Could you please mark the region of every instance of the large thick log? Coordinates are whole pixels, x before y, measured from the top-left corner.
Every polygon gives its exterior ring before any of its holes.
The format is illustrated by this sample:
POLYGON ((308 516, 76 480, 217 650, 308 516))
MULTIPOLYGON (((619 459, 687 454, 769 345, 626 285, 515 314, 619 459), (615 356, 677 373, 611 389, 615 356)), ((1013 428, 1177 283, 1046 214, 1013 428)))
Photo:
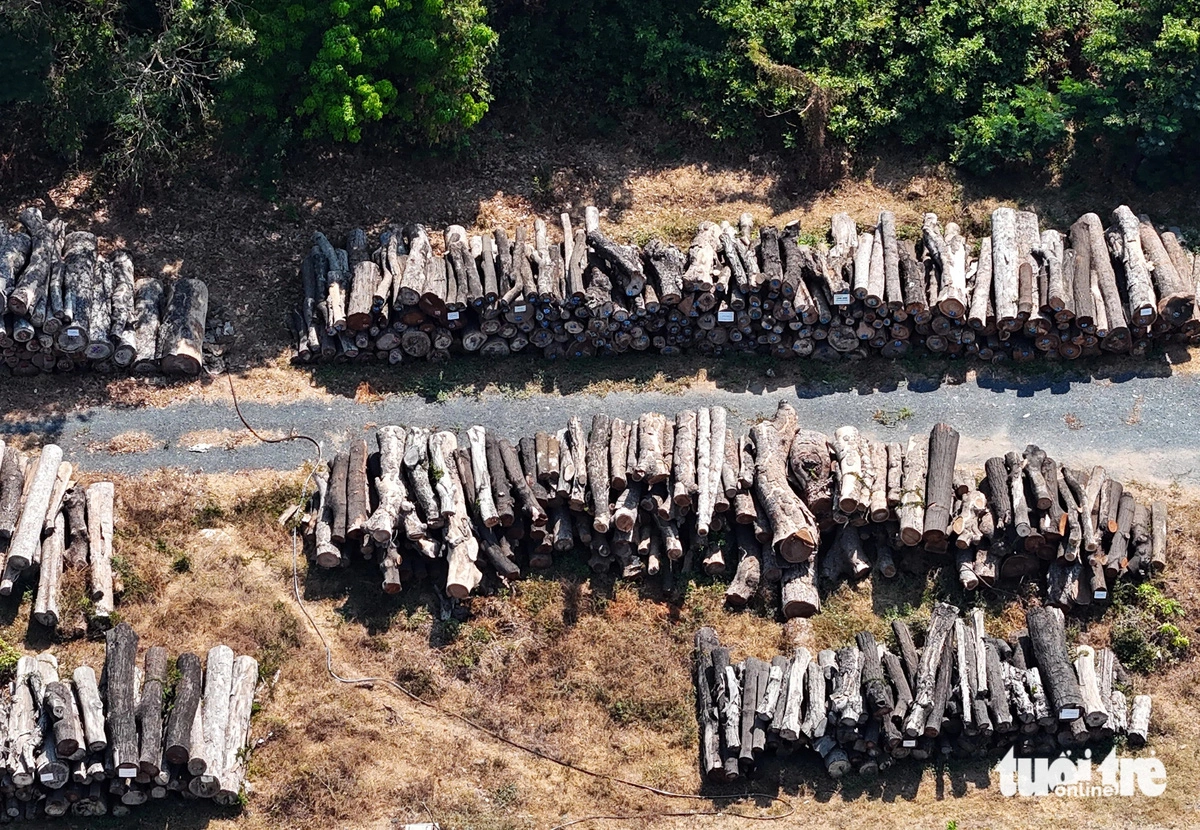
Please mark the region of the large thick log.
POLYGON ((1018 300, 1020 263, 1018 258, 1016 213, 1012 208, 1002 207, 993 211, 991 222, 992 231, 991 238, 992 277, 996 323, 1001 330, 1010 329, 1018 316, 1018 300))
MULTIPOLYGON (((904 731, 911 739, 924 734, 935 706, 935 696, 939 667, 943 660, 943 654, 952 635, 958 614, 957 607, 945 603, 939 603, 934 607, 925 647, 921 655, 913 685, 914 700, 904 724, 904 731)), ((935 726, 940 730, 940 721, 935 726)))
POLYGON ((72 682, 78 699, 80 717, 84 732, 87 752, 93 754, 102 752, 108 747, 108 736, 106 730, 104 704, 100 694, 94 669, 87 666, 80 666, 75 669, 72 675, 72 682))
POLYGON ((114 486, 112 482, 97 482, 90 485, 86 490, 90 575, 90 595, 93 602, 92 617, 106 623, 112 616, 114 609, 114 592, 112 562, 114 527, 114 486))
POLYGON ((18 572, 25 570, 40 552, 43 527, 54 489, 63 455, 61 448, 54 444, 48 444, 43 447, 31 482, 27 488, 19 521, 9 543, 6 568, 18 572))
POLYGON ((26 230, 31 243, 27 261, 8 294, 8 310, 18 316, 28 316, 40 302, 44 303, 51 269, 58 255, 53 230, 37 207, 27 207, 20 213, 19 218, 26 230))
POLYGON ((9 540, 16 529, 19 520, 26 473, 26 460, 22 453, 13 446, 4 446, 0 453, 3 460, 0 464, 0 540, 9 540))
POLYGON ((140 737, 139 760, 139 771, 152 777, 159 775, 163 752, 163 712, 167 680, 168 656, 166 649, 156 646, 147 650, 144 663, 144 677, 136 710, 136 720, 140 737))
POLYGON ((1190 272, 1182 274, 1178 271, 1161 238, 1148 217, 1144 214, 1139 216, 1139 231, 1142 250, 1152 266, 1152 275, 1158 298, 1157 313, 1172 326, 1179 326, 1192 317, 1195 304, 1195 287, 1190 278, 1190 272))
POLYGON ((198 375, 203 367, 203 344, 208 306, 208 290, 205 283, 197 279, 181 278, 173 284, 160 327, 160 369, 167 374, 198 375))
POLYGON ((113 766, 119 778, 132 778, 136 776, 139 768, 139 754, 136 715, 137 702, 135 680, 138 637, 128 622, 122 622, 106 633, 106 653, 104 673, 106 680, 105 706, 107 730, 110 738, 109 749, 113 766))
POLYGON ((929 440, 928 471, 925 493, 925 507, 923 540, 928 543, 940 543, 945 540, 953 507, 953 477, 959 438, 958 432, 946 423, 939 423, 933 427, 929 440))
MULTIPOLYGON (((1088 236, 1091 255, 1090 266, 1101 295, 1107 330, 1105 344, 1122 341, 1128 338, 1128 324, 1104 234, 1103 224, 1095 213, 1086 213, 1078 221, 1083 224, 1088 236)), ((1101 308, 1095 307, 1095 313, 1099 314, 1101 308)))
POLYGON ((363 538, 370 515, 370 496, 368 485, 367 457, 368 453, 365 439, 357 438, 351 441, 349 449, 346 484, 346 539, 356 541, 363 538))
POLYGON ((488 463, 486 448, 486 433, 482 426, 473 426, 467 430, 470 447, 470 454, 475 486, 474 498, 483 523, 490 528, 500 524, 500 516, 493 496, 492 485, 492 478, 488 463))
POLYGON ((219 790, 218 777, 224 753, 226 731, 229 724, 229 712, 234 656, 229 646, 221 644, 210 649, 206 659, 204 692, 198 717, 201 725, 200 743, 197 747, 194 734, 189 770, 194 773, 187 787, 193 795, 211 799, 219 790))
POLYGON ((900 527, 900 538, 903 543, 910 546, 918 544, 924 536, 926 506, 927 464, 929 441, 924 435, 915 434, 910 437, 904 454, 902 482, 902 488, 897 514, 900 527))
POLYGON ((694 640, 694 664, 697 714, 701 724, 700 747, 701 774, 709 780, 725 780, 720 750, 720 714, 715 705, 716 696, 714 687, 714 670, 713 651, 720 647, 716 632, 711 628, 706 626, 697 630, 694 640))
POLYGON ((772 546, 785 561, 796 563, 808 560, 814 552, 819 539, 813 515, 789 486, 786 473, 786 456, 780 446, 780 435, 773 422, 765 421, 754 426, 751 431, 756 451, 755 468, 755 492, 766 513, 773 531, 772 546))
POLYGON ((1110 241, 1115 240, 1118 244, 1112 254, 1122 261, 1130 318, 1138 326, 1148 326, 1156 320, 1158 307, 1145 254, 1142 247, 1140 222, 1127 205, 1121 205, 1114 210, 1112 216, 1118 232, 1107 237, 1110 241))
POLYGON ((8 717, 6 740, 7 752, 5 758, 6 774, 17 787, 29 787, 36 779, 36 755, 41 739, 38 728, 38 707, 42 701, 34 699, 32 687, 37 681, 31 678, 37 674, 37 660, 31 656, 21 656, 17 662, 8 717))
POLYGON ((946 226, 942 267, 942 281, 941 292, 938 299, 938 308, 941 313, 952 320, 964 320, 967 309, 967 255, 966 242, 957 224, 949 221, 946 226))
POLYGON ((175 682, 173 702, 167 720, 163 742, 164 756, 167 761, 177 765, 186 764, 193 753, 191 741, 191 731, 202 696, 202 674, 200 660, 195 654, 184 652, 176 660, 177 678, 175 682))
POLYGON ((1148 739, 1152 705, 1152 698, 1148 695, 1136 695, 1133 700, 1132 708, 1129 716, 1127 734, 1128 742, 1131 748, 1137 749, 1146 745, 1148 739))
POLYGON ((798 430, 793 438, 788 457, 788 466, 792 477, 799 487, 801 497, 818 521, 824 521, 831 517, 834 497, 833 488, 832 450, 827 435, 811 430, 798 430))
POLYGON ((60 619, 59 606, 59 589, 64 563, 65 539, 65 518, 61 512, 56 511, 49 534, 43 540, 37 592, 32 614, 33 619, 40 624, 52 629, 57 628, 60 619))
POLYGON ((855 513, 861 505, 860 500, 863 482, 863 460, 861 451, 863 442, 857 429, 852 426, 843 426, 836 430, 833 441, 838 464, 838 507, 846 516, 855 513))
MULTIPOLYGON (((131 321, 135 352, 131 367, 134 372, 144 373, 157 371, 161 355, 159 334, 164 302, 162 283, 158 279, 142 278, 135 283, 133 308, 131 321)), ((63 332, 68 331, 65 326, 63 332)))
POLYGON ((0 227, 0 311, 7 308, 9 292, 14 288, 18 277, 25 265, 31 251, 31 239, 27 234, 19 232, 9 232, 8 227, 0 227))
POLYGON ((233 668, 229 709, 224 748, 218 778, 219 788, 213 797, 217 803, 227 806, 237 804, 243 787, 246 771, 246 751, 249 739, 250 725, 259 670, 258 662, 252 657, 243 655, 236 658, 233 668))
POLYGON ((376 289, 383 278, 380 266, 369 257, 366 234, 362 229, 353 229, 348 236, 346 247, 350 272, 348 276, 349 284, 346 319, 346 330, 354 332, 363 331, 370 327, 374 319, 376 289))
POLYGON ((820 595, 817 587, 816 578, 817 564, 814 559, 785 568, 781 578, 781 599, 782 611, 785 618, 810 617, 819 612, 821 607, 820 595))
POLYGON ((1062 615, 1044 608, 1034 606, 1026 610, 1026 622, 1036 661, 1042 678, 1045 682, 1051 709, 1061 721, 1070 721, 1082 716, 1084 703, 1074 671, 1068 658, 1062 615))
POLYGON ((588 243, 595 252, 608 263, 609 267, 619 276, 623 284, 622 288, 626 296, 631 297, 641 294, 645 284, 645 276, 639 257, 631 254, 626 248, 611 241, 600 230, 588 230, 587 237, 588 243))

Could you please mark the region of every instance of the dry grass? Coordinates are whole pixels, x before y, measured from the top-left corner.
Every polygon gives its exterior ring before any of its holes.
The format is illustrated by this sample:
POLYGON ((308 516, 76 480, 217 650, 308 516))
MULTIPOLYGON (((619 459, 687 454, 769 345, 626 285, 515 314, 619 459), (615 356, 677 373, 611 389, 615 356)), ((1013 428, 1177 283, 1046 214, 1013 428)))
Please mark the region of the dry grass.
MULTIPOLYGON (((260 659, 266 679, 279 672, 253 722, 252 795, 242 815, 196 810, 183 824, 242 830, 324 826, 387 828, 432 817, 448 828, 544 828, 583 815, 707 808, 714 802, 674 802, 573 773, 502 745, 381 685, 350 687, 327 680, 320 646, 291 600, 291 539, 276 518, 296 496, 302 475, 265 473, 205 476, 160 472, 118 482, 118 554, 126 590, 118 612, 136 627, 143 643, 199 652, 220 641, 260 659)), ((595 576, 568 559, 543 576, 523 580, 511 590, 472 599, 469 621, 441 620, 433 592, 421 586, 387 598, 367 562, 334 573, 301 571, 305 602, 331 644, 334 667, 344 675, 393 677, 439 705, 571 763, 685 793, 698 792, 689 651, 696 626, 713 625, 735 658, 776 655, 799 637, 811 648, 839 646, 864 626, 886 638, 888 618, 901 615, 920 629, 933 599, 967 602, 946 579, 913 576, 840 588, 827 596, 821 616, 782 628, 766 606, 728 614, 721 583, 699 577, 670 600, 655 590, 595 576)), ((1194 783, 1200 779, 1200 713, 1191 690, 1200 682, 1200 666, 1193 659, 1137 682, 1155 695, 1154 749, 1166 765, 1170 785, 1160 799, 1003 801, 984 764, 953 763, 939 769, 903 764, 874 780, 829 781, 811 760, 769 761, 753 790, 780 794, 795 802, 806 823, 843 827, 893 826, 1019 828, 1067 822, 1080 827, 1190 827, 1194 783)), ((1200 610, 1200 581, 1193 566, 1200 551, 1200 493, 1140 490, 1170 500, 1175 520, 1165 590, 1183 603, 1191 620, 1200 610)), ((26 627, 31 597, 24 597, 0 618, 0 637, 38 649, 47 644, 44 632, 26 627)), ((998 596, 981 599, 992 632, 1003 633, 1020 625, 1020 603, 998 596)), ((101 660, 102 643, 78 638, 55 646, 66 666, 101 660)), ((660 819, 609 825, 670 828, 746 826, 737 819, 660 819)), ((1085 623, 1080 637, 1096 644, 1106 642, 1106 626, 1085 623)))
POLYGON ((146 451, 161 443, 148 433, 141 431, 129 431, 118 434, 105 442, 90 442, 87 448, 90 453, 105 453, 114 455, 127 454, 133 454, 146 451))
MULTIPOLYGON (((210 429, 190 431, 179 437, 176 442, 178 446, 185 448, 214 448, 228 450, 232 450, 259 443, 259 439, 255 438, 248 430, 210 429)), ((261 429, 257 432, 265 439, 273 439, 285 437, 280 430, 261 429)))

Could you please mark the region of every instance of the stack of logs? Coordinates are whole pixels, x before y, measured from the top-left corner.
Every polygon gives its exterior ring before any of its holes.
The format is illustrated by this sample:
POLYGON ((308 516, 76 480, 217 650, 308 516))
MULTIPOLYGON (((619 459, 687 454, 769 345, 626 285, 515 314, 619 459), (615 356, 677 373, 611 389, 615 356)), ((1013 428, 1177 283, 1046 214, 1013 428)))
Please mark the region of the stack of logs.
POLYGON ((627 578, 660 576, 667 590, 697 563, 709 574, 734 573, 726 596, 732 605, 745 605, 766 584, 778 583, 784 617, 808 616, 820 610, 818 571, 825 582, 865 577, 873 567, 889 578, 901 567, 921 574, 938 565, 955 565, 963 587, 970 590, 1006 579, 1045 575, 1048 602, 1063 608, 1103 603, 1117 577, 1137 578, 1166 566, 1167 512, 1161 501, 1146 508, 1099 466, 1087 473, 1057 463, 1036 446, 988 460, 982 480, 956 467, 959 433, 943 423, 903 444, 872 441, 848 425, 832 436, 799 427, 796 410, 781 401, 774 418, 756 423, 747 435, 735 435, 725 408, 680 411, 673 419, 649 412, 630 423, 598 413, 588 433, 577 416, 555 434, 539 432, 513 443, 478 425, 467 430, 463 447, 453 432, 391 426, 378 429, 378 453, 358 438, 319 476, 305 521, 310 558, 323 568, 347 565, 356 555, 379 561, 385 592, 394 593, 436 565, 450 597, 464 599, 480 584, 485 566, 506 581, 583 549, 594 571, 614 571, 627 578))
POLYGON ((917 346, 932 352, 990 360, 1072 359, 1107 352, 1143 354, 1153 342, 1193 342, 1200 338, 1200 311, 1195 306, 1200 260, 1184 248, 1177 230, 1160 231, 1148 218, 1120 205, 1107 229, 1095 213, 1084 214, 1066 234, 1042 228, 1037 214, 1003 207, 991 214, 991 236, 969 241, 957 224, 926 213, 917 244, 898 238, 894 214, 884 211, 865 229, 843 212, 832 217, 828 243, 804 244, 798 223, 754 231, 751 216, 743 213, 738 228, 703 221, 686 253, 657 238, 640 248, 618 244, 603 233, 596 208, 586 208, 584 227, 574 229, 569 214, 561 215, 561 242, 553 241, 545 221, 536 219, 532 237, 520 226, 511 241, 504 228, 473 236, 456 224, 444 230, 440 255, 424 227, 415 224, 386 230, 373 251, 363 230, 353 230, 338 249, 320 232, 300 268, 305 300, 289 318, 297 361, 447 359, 453 351, 501 356, 534 348, 551 358, 654 350, 664 354, 756 351, 783 358, 856 359, 875 353, 894 358, 917 346))
POLYGON ((113 540, 114 536, 114 484, 100 481, 83 488, 72 480, 74 469, 58 445, 46 444, 37 455, 28 455, 0 440, 0 554, 4 562, 0 579, 0 597, 12 594, 19 581, 37 583, 32 615, 35 622, 54 630, 60 626, 60 588, 65 570, 88 568, 90 616, 95 625, 106 628, 114 610, 113 540))
POLYGON ((6 821, 10 819, 63 816, 68 812, 78 816, 127 815, 130 808, 175 792, 188 797, 210 798, 224 805, 238 804, 245 780, 250 721, 258 679, 258 663, 252 656, 236 656, 227 645, 211 648, 202 678, 200 658, 193 654, 180 654, 171 672, 166 649, 157 646, 146 649, 143 668, 138 667, 138 637, 126 622, 107 632, 105 662, 99 680, 93 667, 81 666, 60 680, 58 661, 50 652, 19 659, 14 679, 0 701, 3 731, 0 789, 6 821))
POLYGON ((695 637, 695 683, 700 734, 700 761, 703 777, 716 783, 753 775, 764 753, 786 754, 808 747, 817 753, 830 776, 837 778, 851 771, 870 776, 907 756, 919 760, 946 756, 976 758, 1012 747, 1022 754, 1046 757, 1124 735, 1134 749, 1147 743, 1152 701, 1148 695, 1134 696, 1131 709, 1120 687, 1129 681, 1111 650, 1081 645, 1070 656, 1061 611, 1034 606, 1026 612, 1027 629, 1015 633, 1008 641, 986 635, 980 609, 962 617, 954 605, 936 605, 923 648, 918 649, 905 622, 894 620, 895 652, 866 631, 858 634, 853 645, 812 655, 807 648, 797 648, 791 657, 776 656, 769 663, 752 656, 734 665, 712 628, 700 628, 695 637))
POLYGON ((47 221, 38 209, 30 206, 19 213, 22 230, 11 230, 0 222, 0 351, 4 373, 25 376, 90 368, 103 372, 126 371, 141 374, 200 374, 209 293, 204 281, 180 277, 165 291, 160 279, 135 277, 134 263, 126 250, 116 250, 102 257, 98 237, 87 231, 69 232, 60 218, 47 221))

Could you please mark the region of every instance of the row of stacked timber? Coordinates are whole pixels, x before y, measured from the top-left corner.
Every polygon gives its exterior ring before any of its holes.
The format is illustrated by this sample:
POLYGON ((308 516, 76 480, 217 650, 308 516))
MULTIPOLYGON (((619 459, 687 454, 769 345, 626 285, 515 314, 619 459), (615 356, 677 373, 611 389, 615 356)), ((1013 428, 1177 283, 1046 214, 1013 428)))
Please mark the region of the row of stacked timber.
POLYGON ((4 561, 0 574, 0 596, 10 596, 21 584, 36 585, 32 616, 34 621, 50 629, 58 629, 68 615, 79 611, 60 602, 64 577, 72 571, 86 571, 85 597, 91 624, 106 629, 114 611, 115 594, 119 592, 113 569, 114 509, 114 483, 96 482, 84 487, 73 481, 74 466, 64 458, 61 447, 46 443, 39 452, 27 454, 0 441, 0 555, 4 561))
POLYGON ((767 662, 754 656, 735 664, 712 628, 700 628, 695 637, 694 679, 697 698, 701 775, 718 783, 753 776, 764 754, 788 755, 811 748, 834 779, 852 772, 872 776, 900 759, 978 758, 1012 748, 1024 755, 1052 756, 1122 736, 1133 749, 1146 745, 1149 731, 1152 698, 1144 694, 1126 698, 1129 678, 1109 648, 1067 647, 1063 613, 1055 608, 1031 607, 1026 612, 1026 627, 1005 640, 987 634, 981 609, 962 616, 954 605, 936 605, 921 649, 904 621, 894 620, 891 649, 869 632, 858 633, 853 644, 812 654, 806 647, 767 662))
POLYGON ((93 667, 82 665, 60 678, 58 659, 50 652, 20 658, 14 678, 0 698, 0 725, 4 726, 0 760, 0 799, 3 803, 3 820, 71 815, 82 816, 127 815, 131 808, 175 793, 187 798, 211 799, 226 806, 239 803, 244 785, 251 716, 258 680, 258 662, 251 656, 238 656, 225 644, 210 649, 204 667, 196 654, 180 654, 171 669, 166 648, 148 647, 139 666, 137 635, 127 623, 121 623, 106 633, 106 657, 99 678, 93 667))
POLYGON ((1142 504, 1099 465, 1088 472, 1061 464, 1034 445, 990 459, 979 474, 957 467, 958 432, 943 423, 902 443, 875 442, 848 425, 829 435, 800 427, 795 409, 781 401, 775 415, 738 435, 724 407, 680 411, 674 418, 650 412, 629 423, 598 413, 587 431, 577 416, 556 433, 539 432, 515 442, 477 425, 463 435, 421 428, 381 427, 376 432, 377 451, 359 438, 316 475, 317 486, 303 520, 311 560, 324 569, 343 566, 358 558, 377 561, 389 594, 433 570, 450 597, 463 600, 480 584, 487 570, 503 582, 551 565, 554 557, 587 556, 592 569, 632 578, 659 578, 667 590, 694 568, 730 576, 728 603, 745 606, 759 593, 778 596, 784 617, 810 616, 820 610, 822 585, 870 575, 893 577, 902 569, 923 574, 940 565, 954 568, 967 591, 1025 577, 1044 581, 1048 603, 1067 609, 1104 603, 1118 578, 1139 579, 1166 566, 1168 521, 1165 503, 1142 504))
POLYGON ((98 371, 197 375, 201 371, 208 302, 207 284, 197 278, 178 278, 165 289, 160 279, 136 276, 133 260, 125 249, 102 255, 103 243, 94 233, 81 230, 69 232, 62 218, 46 220, 38 208, 30 206, 19 213, 20 230, 0 225, 0 371, 20 377, 93 368, 98 371))
POLYGON ((756 351, 783 358, 856 359, 874 352, 894 358, 914 348, 987 360, 1073 359, 1102 352, 1143 354, 1153 342, 1193 342, 1200 337, 1200 314, 1195 305, 1200 261, 1184 247, 1178 230, 1163 230, 1123 205, 1114 210, 1108 228, 1095 213, 1084 214, 1066 233, 1043 227, 1036 213, 1001 207, 991 215, 990 236, 968 241, 959 225, 926 213, 915 243, 898 235, 894 214, 882 211, 874 223, 862 228, 846 213, 834 215, 825 242, 805 244, 798 223, 754 230, 752 217, 744 213, 737 226, 702 222, 686 252, 658 238, 640 248, 614 242, 600 228, 598 210, 586 207, 582 229, 564 212, 559 231, 537 218, 531 236, 526 227, 471 235, 459 224, 446 228, 438 246, 421 224, 388 228, 373 249, 364 230, 351 230, 340 249, 319 232, 299 270, 305 298, 289 317, 297 361, 447 359, 454 352, 496 356, 535 349, 552 358, 653 350, 663 354, 756 351))

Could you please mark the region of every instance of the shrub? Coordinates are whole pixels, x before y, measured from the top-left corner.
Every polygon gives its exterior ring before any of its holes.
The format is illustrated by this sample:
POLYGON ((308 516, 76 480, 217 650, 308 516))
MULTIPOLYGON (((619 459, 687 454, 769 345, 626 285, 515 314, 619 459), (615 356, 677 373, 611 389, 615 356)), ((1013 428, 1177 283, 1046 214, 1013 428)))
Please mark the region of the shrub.
POLYGON ((496 35, 484 22, 485 12, 479 0, 251 0, 246 7, 247 19, 255 34, 254 42, 242 53, 246 68, 229 82, 219 107, 234 135, 260 155, 276 155, 298 139, 359 142, 373 124, 391 125, 390 135, 406 143, 435 145, 456 141, 485 114, 490 96, 484 72, 496 35))
POLYGON ((141 184, 177 167, 209 126, 215 83, 239 69, 232 52, 250 41, 250 32, 238 22, 231 0, 102 0, 79 4, 68 0, 18 0, 6 16, 9 35, 23 43, 25 55, 44 56, 41 87, 25 83, 23 93, 8 95, 38 114, 45 143, 62 155, 73 160, 90 144, 99 144, 106 167, 125 183, 141 184))

